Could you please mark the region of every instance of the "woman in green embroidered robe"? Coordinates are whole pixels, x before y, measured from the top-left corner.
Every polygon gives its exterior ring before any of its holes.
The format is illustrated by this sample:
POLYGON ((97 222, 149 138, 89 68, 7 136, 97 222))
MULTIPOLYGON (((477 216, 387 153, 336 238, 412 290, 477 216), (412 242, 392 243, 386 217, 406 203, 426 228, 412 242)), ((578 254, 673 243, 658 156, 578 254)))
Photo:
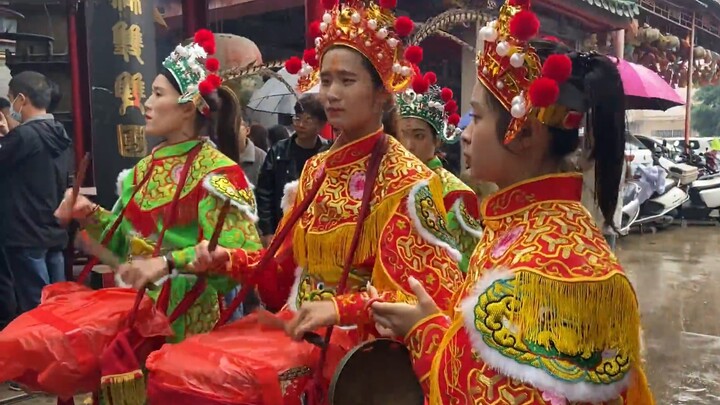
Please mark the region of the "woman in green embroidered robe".
MULTIPOLYGON (((464 273, 467 269, 468 261, 478 242, 482 232, 479 217, 479 206, 478 197, 470 187, 444 168, 436 153, 437 149, 442 143, 451 144, 458 141, 461 131, 457 127, 460 117, 455 113, 457 106, 450 89, 429 85, 426 90, 422 85, 415 85, 413 89, 396 94, 396 102, 399 108, 398 138, 401 143, 432 170, 438 174, 443 184, 443 198, 447 216, 448 228, 455 240, 462 257, 460 268, 464 273)), ((433 80, 426 74, 424 80, 433 80)))
MULTIPOLYGON (((107 239, 107 247, 125 262, 115 278, 121 283, 123 274, 130 266, 138 268, 165 268, 169 274, 185 270, 194 259, 194 247, 199 240, 210 239, 215 229, 222 206, 228 200, 231 206, 222 228, 218 245, 230 248, 259 249, 261 245, 255 226, 256 216, 255 200, 249 184, 240 167, 201 135, 206 135, 214 115, 218 115, 219 148, 232 155, 236 150, 234 131, 237 105, 223 87, 219 88, 220 77, 210 71, 217 71, 217 63, 208 55, 214 46, 208 46, 207 37, 201 37, 202 44, 196 42, 177 48, 163 63, 164 68, 152 83, 152 93, 145 103, 146 135, 164 137, 164 141, 133 168, 120 173, 118 181, 119 200, 109 212, 79 195, 71 215, 78 219, 92 237, 98 240, 107 239), (162 234, 162 247, 155 249, 162 234), (176 192, 180 184, 184 184, 181 193, 176 192)), ((225 277, 209 277, 206 289, 191 308, 173 324, 175 335, 172 341, 180 341, 186 336, 211 330, 219 316, 219 296, 231 290, 236 285, 225 277)), ((171 312, 195 283, 195 277, 171 277, 169 307, 171 312)), ((159 294, 157 289, 148 293, 156 300, 159 294)), ((59 214, 68 213, 68 209, 61 206, 59 214)))

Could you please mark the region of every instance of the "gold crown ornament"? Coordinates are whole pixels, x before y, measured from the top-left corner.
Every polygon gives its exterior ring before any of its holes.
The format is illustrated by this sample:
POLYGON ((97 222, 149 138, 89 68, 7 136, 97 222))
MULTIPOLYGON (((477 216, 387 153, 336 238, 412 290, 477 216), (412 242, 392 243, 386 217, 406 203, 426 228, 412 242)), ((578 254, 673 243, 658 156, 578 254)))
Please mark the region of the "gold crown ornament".
POLYGON ((289 74, 300 74, 298 85, 300 91, 307 91, 317 82, 320 63, 326 51, 333 46, 342 45, 352 48, 364 55, 372 64, 379 74, 387 91, 394 93, 403 91, 411 82, 415 71, 414 67, 422 61, 424 51, 418 46, 406 46, 402 41, 414 31, 414 22, 406 16, 396 17, 392 11, 396 6, 397 0, 381 0, 377 2, 370 0, 347 0, 342 4, 337 0, 321 0, 325 11, 321 21, 312 22, 308 30, 308 35, 314 39, 315 47, 305 51, 302 58, 292 57, 284 64, 289 74))
POLYGON ((181 95, 177 101, 180 105, 191 101, 203 115, 207 115, 211 112, 208 105, 203 97, 212 93, 222 84, 222 79, 217 73, 220 67, 217 59, 212 57, 216 50, 214 35, 210 30, 200 29, 194 35, 193 42, 187 45, 178 45, 175 49, 163 62, 163 67, 171 73, 179 87, 181 95))
POLYGON ((530 9, 530 0, 508 0, 500 9, 498 19, 490 22, 479 31, 480 38, 483 42, 483 49, 477 54, 478 79, 500 102, 513 116, 504 138, 504 144, 510 143, 518 134, 531 114, 546 125, 568 129, 579 127, 585 112, 575 111, 556 104, 560 97, 561 87, 572 75, 572 62, 567 55, 552 55, 542 64, 535 48, 529 42, 539 33, 540 25, 538 18, 530 9))

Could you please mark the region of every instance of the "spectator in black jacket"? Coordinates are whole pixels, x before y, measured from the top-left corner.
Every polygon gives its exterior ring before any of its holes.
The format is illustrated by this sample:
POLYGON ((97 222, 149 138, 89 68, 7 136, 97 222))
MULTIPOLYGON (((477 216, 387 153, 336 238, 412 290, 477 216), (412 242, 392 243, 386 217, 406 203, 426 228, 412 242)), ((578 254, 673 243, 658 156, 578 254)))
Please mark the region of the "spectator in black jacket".
POLYGON ((68 185, 71 154, 71 140, 63 126, 47 110, 57 105, 60 95, 57 86, 41 73, 27 71, 14 76, 9 84, 10 116, 21 124, 10 131, 5 115, 0 118, 0 187, 3 191, 0 212, 0 243, 13 276, 20 314, 39 305, 42 288, 49 284, 65 280, 63 251, 68 241, 67 231, 59 225, 53 213, 60 202, 68 185))
POLYGON ((324 109, 316 95, 307 94, 301 97, 294 107, 293 125, 295 132, 291 137, 277 142, 269 150, 261 169, 257 186, 255 192, 257 200, 259 219, 258 225, 265 245, 269 244, 282 217, 281 202, 285 185, 298 179, 307 160, 328 146, 329 142, 321 137, 319 133, 326 124, 327 120, 324 109))

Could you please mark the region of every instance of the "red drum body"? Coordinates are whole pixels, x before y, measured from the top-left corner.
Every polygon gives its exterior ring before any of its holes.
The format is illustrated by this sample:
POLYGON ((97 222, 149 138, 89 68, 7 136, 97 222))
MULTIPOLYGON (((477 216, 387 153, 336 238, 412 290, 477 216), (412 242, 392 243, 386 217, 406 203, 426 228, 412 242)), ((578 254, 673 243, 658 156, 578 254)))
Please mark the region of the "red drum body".
MULTIPOLYGON (((0 333, 0 381, 15 381, 31 389, 67 398, 77 394, 98 391, 100 384, 100 357, 104 349, 124 327, 137 295, 137 290, 113 288, 94 291, 77 283, 66 282, 50 285, 44 289, 42 302, 37 308, 19 316, 0 333)), ((153 341, 171 336, 172 330, 166 317, 155 309, 153 301, 146 296, 141 302, 137 315, 135 327, 138 336, 153 341)))
MULTIPOLYGON (((146 365, 148 372, 148 404, 153 405, 301 405, 303 392, 313 375, 313 370, 319 361, 320 349, 306 342, 297 342, 290 339, 283 330, 272 329, 259 323, 257 315, 250 315, 233 323, 207 334, 193 336, 178 344, 166 345, 148 357, 146 365)), ((328 384, 337 365, 343 357, 354 345, 354 340, 343 331, 335 329, 323 374, 328 384)), ((292 317, 292 313, 286 311, 278 315, 287 321, 292 317)), ((324 335, 324 330, 319 330, 320 335, 324 335)))

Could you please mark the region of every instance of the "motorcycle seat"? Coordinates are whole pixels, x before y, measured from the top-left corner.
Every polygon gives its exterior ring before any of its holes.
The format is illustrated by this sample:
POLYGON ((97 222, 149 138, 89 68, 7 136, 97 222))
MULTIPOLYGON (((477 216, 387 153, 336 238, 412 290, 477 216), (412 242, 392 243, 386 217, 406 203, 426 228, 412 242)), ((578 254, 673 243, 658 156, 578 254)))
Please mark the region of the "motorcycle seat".
POLYGON ((716 188, 720 188, 720 177, 713 178, 700 180, 697 180, 692 183, 692 188, 693 188, 699 191, 711 189, 716 188))

